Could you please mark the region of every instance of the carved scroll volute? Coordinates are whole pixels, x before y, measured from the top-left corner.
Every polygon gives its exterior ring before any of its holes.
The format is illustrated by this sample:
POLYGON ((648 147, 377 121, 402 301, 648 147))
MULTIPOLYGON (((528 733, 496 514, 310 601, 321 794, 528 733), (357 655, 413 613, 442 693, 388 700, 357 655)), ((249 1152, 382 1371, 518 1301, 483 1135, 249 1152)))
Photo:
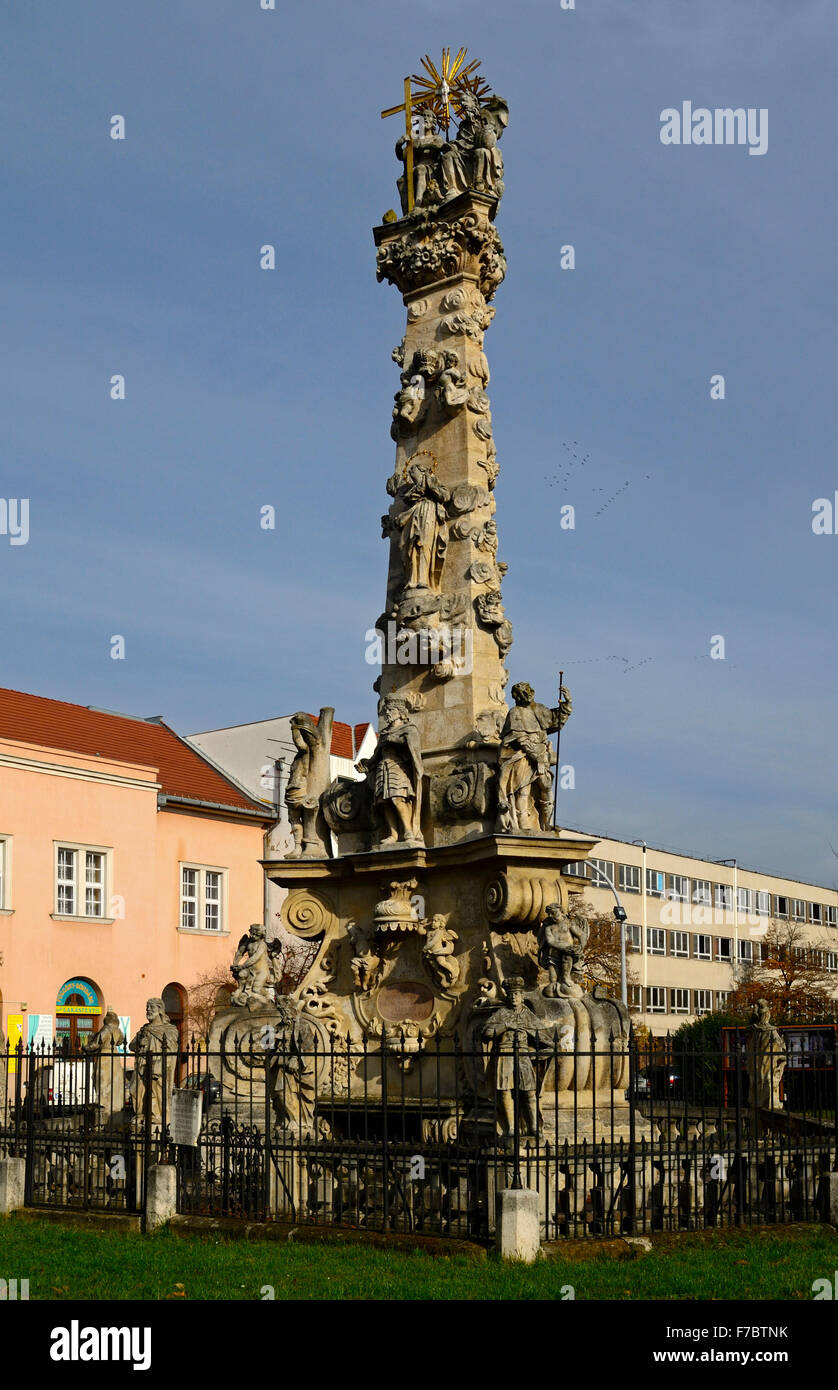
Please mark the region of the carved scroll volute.
POLYGON ((510 870, 501 872, 488 881, 484 890, 484 906, 488 919, 493 925, 512 924, 520 926, 531 925, 540 921, 549 903, 560 902, 565 909, 568 902, 568 891, 560 876, 553 874, 533 874, 523 871, 510 870))
POLYGON ((314 939, 322 934, 331 932, 337 925, 338 920, 333 905, 325 894, 314 893, 308 889, 292 889, 282 906, 281 915, 283 924, 291 934, 303 939, 314 939))

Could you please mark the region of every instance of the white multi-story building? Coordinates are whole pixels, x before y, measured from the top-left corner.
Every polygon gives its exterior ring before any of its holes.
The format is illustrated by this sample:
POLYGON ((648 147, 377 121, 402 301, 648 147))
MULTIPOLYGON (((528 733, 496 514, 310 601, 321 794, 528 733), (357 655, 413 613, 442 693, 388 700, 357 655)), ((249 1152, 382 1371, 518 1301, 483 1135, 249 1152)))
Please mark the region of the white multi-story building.
POLYGON ((809 959, 833 976, 838 998, 838 890, 744 868, 732 860, 714 861, 600 836, 593 855, 586 862, 567 866, 566 873, 586 881, 578 885, 596 911, 610 913, 616 903, 611 882, 627 915, 628 968, 634 977, 628 997, 638 1019, 658 1035, 724 1006, 743 970, 760 959, 761 944, 772 921, 791 922, 800 928, 801 944, 809 959))

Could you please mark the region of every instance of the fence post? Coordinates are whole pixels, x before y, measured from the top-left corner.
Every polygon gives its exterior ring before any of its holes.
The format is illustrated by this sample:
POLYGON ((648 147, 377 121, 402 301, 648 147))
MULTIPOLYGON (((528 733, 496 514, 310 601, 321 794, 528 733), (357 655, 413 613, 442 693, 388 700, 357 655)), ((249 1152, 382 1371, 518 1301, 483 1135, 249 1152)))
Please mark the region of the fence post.
POLYGON ((388 1039, 386 1029, 382 1031, 381 1040, 382 1094, 382 1172, 383 1194, 383 1229, 386 1233, 390 1228, 389 1183, 388 1121, 388 1096, 387 1057, 388 1039))
POLYGON ((520 1084, 519 1065, 519 1036, 517 1030, 513 1035, 513 1175, 511 1187, 515 1192, 523 1189, 520 1167, 520 1095, 519 1088, 520 1084))
POLYGON ((742 1058, 739 1026, 737 1025, 735 1035, 735 1054, 736 1060, 735 1083, 735 1135, 734 1180, 735 1220, 736 1226, 743 1225, 744 1213, 743 1209, 745 1196, 743 1188, 744 1168, 744 1160, 742 1152, 742 1058))
MULTIPOLYGON (((35 1095, 34 1072, 31 1052, 27 1059, 28 1063, 26 1092, 25 1149, 24 1205, 30 1205, 33 1196, 35 1152, 34 1135, 34 1109, 35 1095)), ((21 1041, 17 1046, 17 1058, 16 1089, 19 1095, 24 1061, 24 1054, 21 1041)), ((19 1117, 21 1106, 17 1105, 17 1117, 19 1117)))

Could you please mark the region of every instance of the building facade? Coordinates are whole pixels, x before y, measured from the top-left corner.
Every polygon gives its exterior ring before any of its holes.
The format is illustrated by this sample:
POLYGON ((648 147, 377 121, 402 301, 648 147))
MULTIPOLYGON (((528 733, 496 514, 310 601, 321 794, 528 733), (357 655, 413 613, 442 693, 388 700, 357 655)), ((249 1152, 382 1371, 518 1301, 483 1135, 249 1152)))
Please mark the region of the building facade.
POLYGON ((5 690, 0 691, 0 936, 3 1027, 11 1044, 81 1038, 97 1029, 105 1010, 114 1009, 129 1036, 144 1022, 146 999, 162 995, 173 1019, 186 1031, 189 989, 203 976, 228 974, 235 943, 251 922, 263 919, 263 876, 260 863, 274 812, 222 774, 160 719, 146 720, 5 690))
POLYGON ((794 923, 799 929, 802 947, 833 981, 838 998, 838 890, 748 869, 732 861, 714 861, 667 851, 647 845, 601 837, 588 861, 569 865, 565 873, 579 879, 578 887, 597 912, 611 913, 615 903, 611 882, 626 912, 630 1003, 638 1020, 659 1035, 722 1007, 747 967, 759 963, 761 944, 772 921, 794 923))

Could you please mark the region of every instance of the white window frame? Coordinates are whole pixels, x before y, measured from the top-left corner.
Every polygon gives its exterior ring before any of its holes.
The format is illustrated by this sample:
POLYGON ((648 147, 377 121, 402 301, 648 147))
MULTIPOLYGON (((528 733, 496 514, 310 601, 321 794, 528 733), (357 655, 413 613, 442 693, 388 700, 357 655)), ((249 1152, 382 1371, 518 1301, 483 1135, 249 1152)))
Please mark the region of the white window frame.
POLYGON ((658 897, 663 897, 665 889, 665 874, 661 871, 646 867, 646 892, 647 896, 658 897))
POLYGON ((827 905, 825 910, 826 914, 825 920, 828 927, 838 927, 838 906, 827 905))
POLYGON ((53 895, 54 905, 53 918, 111 923, 114 919, 109 913, 112 891, 112 869, 113 847, 87 844, 65 840, 55 840, 53 844, 53 895), (87 855, 101 856, 101 912, 87 912, 87 855), (59 863, 62 851, 73 856, 73 878, 59 878, 59 863), (74 891, 72 912, 61 907, 60 885, 72 883, 74 891))
POLYGON ((573 861, 564 865, 561 872, 569 877, 582 878, 588 878, 586 861, 573 861))
POLYGON ((619 880, 618 887, 621 892, 630 893, 641 893, 641 871, 640 866, 621 864, 617 867, 619 880))
POLYGON ((737 890, 737 898, 738 914, 749 915, 754 911, 754 890, 740 886, 737 890))
POLYGON ((714 902, 716 911, 720 911, 725 912, 733 910, 733 890, 732 885, 716 883, 714 887, 714 902))
POLYGON ((695 989, 695 1010, 696 1016, 702 1016, 713 1012, 713 992, 711 988, 695 989))
POLYGON ((810 922, 815 925, 823 926, 824 918, 824 910, 822 904, 815 902, 809 902, 810 916, 810 922))
POLYGON ((679 987, 671 988, 671 1010, 672 1014, 689 1014, 690 1010, 689 1003, 689 998, 690 992, 688 988, 679 987))
POLYGON ((806 921, 806 905, 805 900, 792 898, 790 902, 790 908, 793 920, 804 922, 806 921))
POLYGON ((718 1011, 723 1011, 726 1007, 730 991, 716 991, 716 1006, 718 1011))
POLYGON ((628 949, 638 952, 642 952, 642 926, 639 924, 626 923, 626 944, 628 949))
POLYGON ((10 835, 0 834, 0 912, 12 912, 12 839, 10 835))
POLYGON ((178 930, 190 934, 198 934, 215 937, 228 934, 228 869, 223 866, 203 864, 191 861, 180 861, 178 865, 178 930), (219 927, 210 927, 206 926, 208 901, 207 894, 207 874, 220 875, 219 894, 219 927), (184 896, 184 870, 196 873, 196 894, 194 899, 184 896), (186 901, 195 902, 196 926, 184 926, 184 905, 186 901))
POLYGON ((711 961, 713 956, 713 940, 711 935, 707 934, 694 934, 693 950, 694 958, 699 960, 711 961), (706 949, 701 947, 700 942, 707 942, 706 949))
POLYGON ((776 897, 776 917, 783 919, 789 919, 790 901, 788 895, 778 895, 776 897), (781 903, 785 903, 785 909, 781 908, 781 903))
POLYGON ((838 973, 838 952, 832 951, 826 951, 826 968, 829 973, 838 973))
POLYGON ((672 930, 670 937, 670 954, 672 957, 689 958, 689 932, 681 930, 672 930))
POLYGON ((667 1011, 667 991, 665 986, 647 986, 647 1012, 651 1014, 654 1013, 665 1014, 667 1011))
POLYGON ((716 937, 716 960, 721 963, 732 964, 734 959, 733 948, 733 938, 725 937, 716 937), (722 954, 722 944, 725 943, 728 949, 729 954, 722 954))
POLYGON ((688 876, 677 874, 666 874, 666 896, 668 900, 688 903, 690 899, 690 882, 688 876))
POLYGON ((613 862, 602 859, 589 858, 588 863, 590 869, 589 876, 592 887, 599 887, 607 890, 614 881, 615 866, 613 862), (607 881, 602 875, 603 871, 607 877, 607 881))
POLYGON ((647 927, 647 952, 650 955, 661 956, 666 956, 666 930, 662 928, 647 927))
POLYGON ((756 914, 763 916, 770 916, 771 910, 771 895, 769 891, 759 890, 756 893, 756 914))
POLYGON ((694 905, 712 906, 712 884, 710 880, 694 879, 692 883, 692 901, 694 905))
POLYGON ((753 965, 753 942, 749 939, 740 938, 738 941, 738 949, 737 956, 739 964, 753 965))

